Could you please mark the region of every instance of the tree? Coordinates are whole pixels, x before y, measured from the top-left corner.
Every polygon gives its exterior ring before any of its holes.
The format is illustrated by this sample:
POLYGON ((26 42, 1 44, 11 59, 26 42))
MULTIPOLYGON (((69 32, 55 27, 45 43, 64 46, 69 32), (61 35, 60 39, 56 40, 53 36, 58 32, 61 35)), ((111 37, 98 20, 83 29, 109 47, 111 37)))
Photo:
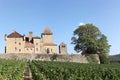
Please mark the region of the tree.
POLYGON ((84 24, 86 25, 82 25, 78 27, 78 28, 74 30, 74 36, 72 38, 72 44, 73 44, 75 45, 74 50, 78 52, 82 52, 82 54, 98 54, 100 55, 100 59, 102 59, 101 56, 101 54, 104 54, 104 57, 107 58, 110 46, 108 43, 107 37, 103 34, 102 34, 98 28, 92 24, 84 24))

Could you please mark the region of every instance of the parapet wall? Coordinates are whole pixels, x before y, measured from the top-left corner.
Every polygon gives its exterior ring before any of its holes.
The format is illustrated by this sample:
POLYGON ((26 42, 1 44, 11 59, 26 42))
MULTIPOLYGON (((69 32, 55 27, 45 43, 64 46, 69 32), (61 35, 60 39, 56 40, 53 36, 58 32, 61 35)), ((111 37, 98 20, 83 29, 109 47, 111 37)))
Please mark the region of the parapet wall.
MULTIPOLYGON (((54 61, 69 62, 85 63, 89 63, 89 62, 87 58, 88 56, 89 58, 89 55, 85 56, 87 55, 75 54, 68 54, 64 55, 66 54, 62 55, 58 54, 56 56, 52 54, 26 54, 20 53, 22 54, 18 53, 20 54, 14 53, 10 53, 8 54, 0 54, 0 58, 7 59, 15 59, 30 60, 35 60, 48 61, 52 61, 53 59, 52 58, 54 57, 54 61)), ((91 54, 95 56, 95 58, 98 62, 99 65, 99 56, 95 54, 91 54)))

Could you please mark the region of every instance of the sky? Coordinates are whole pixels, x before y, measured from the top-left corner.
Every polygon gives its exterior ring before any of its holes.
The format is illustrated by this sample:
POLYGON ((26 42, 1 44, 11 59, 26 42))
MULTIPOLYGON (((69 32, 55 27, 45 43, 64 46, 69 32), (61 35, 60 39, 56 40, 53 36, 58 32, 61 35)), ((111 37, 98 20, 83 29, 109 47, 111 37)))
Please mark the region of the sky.
POLYGON ((31 31, 37 36, 41 36, 41 34, 46 26, 48 26, 51 30, 53 33, 53 41, 58 45, 62 42, 66 43, 67 44, 67 48, 69 53, 76 53, 74 50, 74 45, 71 44, 71 37, 73 36, 73 32, 79 25, 85 23, 83 24, 91 23, 99 28, 100 31, 107 36, 108 41, 111 46, 109 54, 111 55, 118 54, 120 53, 120 36, 119 38, 120 32, 120 0, 0 0, 0 53, 4 53, 5 41, 4 36, 5 34, 9 34, 14 31, 16 31, 22 34, 29 35, 27 34, 31 31))

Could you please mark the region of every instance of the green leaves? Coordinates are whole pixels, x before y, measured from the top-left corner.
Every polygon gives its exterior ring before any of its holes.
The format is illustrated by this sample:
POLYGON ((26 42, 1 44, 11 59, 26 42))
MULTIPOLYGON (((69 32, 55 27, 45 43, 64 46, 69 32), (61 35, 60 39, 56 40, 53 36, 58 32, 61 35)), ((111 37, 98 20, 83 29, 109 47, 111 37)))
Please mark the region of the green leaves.
POLYGON ((107 55, 109 51, 110 45, 108 43, 107 37, 103 34, 102 34, 98 28, 92 24, 87 24, 85 25, 80 26, 74 31, 74 35, 71 40, 72 40, 72 44, 73 44, 75 45, 74 50, 77 52, 82 52, 82 54, 105 54, 107 55))
POLYGON ((23 77, 23 73, 26 62, 25 61, 17 60, 10 60, 0 59, 0 65, 1 63, 0 68, 0 80, 5 80, 3 79, 10 80, 21 80, 23 77))
POLYGON ((119 76, 120 71, 119 67, 120 69, 120 66, 118 65, 112 65, 104 64, 106 65, 94 64, 82 64, 78 63, 62 62, 47 62, 37 61, 34 61, 30 62, 30 64, 33 74, 32 72, 33 76, 33 80, 98 80, 96 79, 101 80, 119 80, 120 78, 120 74, 119 76), (43 74, 44 78, 40 75, 43 74), (39 78, 34 77, 34 76, 38 76, 39 78), (38 73, 37 75, 34 73, 38 73), (36 68, 33 68, 34 67, 36 68))

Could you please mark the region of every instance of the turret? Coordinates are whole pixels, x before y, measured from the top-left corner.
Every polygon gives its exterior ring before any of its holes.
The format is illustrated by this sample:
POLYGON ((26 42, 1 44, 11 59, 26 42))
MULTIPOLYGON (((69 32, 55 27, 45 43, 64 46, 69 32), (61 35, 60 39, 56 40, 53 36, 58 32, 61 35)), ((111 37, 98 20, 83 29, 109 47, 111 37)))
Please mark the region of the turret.
POLYGON ((62 54, 67 54, 67 48, 66 44, 62 42, 59 46, 59 53, 62 54))
POLYGON ((53 41, 52 40, 53 34, 49 28, 47 27, 46 27, 41 36, 42 38, 43 43, 52 43, 53 41))

